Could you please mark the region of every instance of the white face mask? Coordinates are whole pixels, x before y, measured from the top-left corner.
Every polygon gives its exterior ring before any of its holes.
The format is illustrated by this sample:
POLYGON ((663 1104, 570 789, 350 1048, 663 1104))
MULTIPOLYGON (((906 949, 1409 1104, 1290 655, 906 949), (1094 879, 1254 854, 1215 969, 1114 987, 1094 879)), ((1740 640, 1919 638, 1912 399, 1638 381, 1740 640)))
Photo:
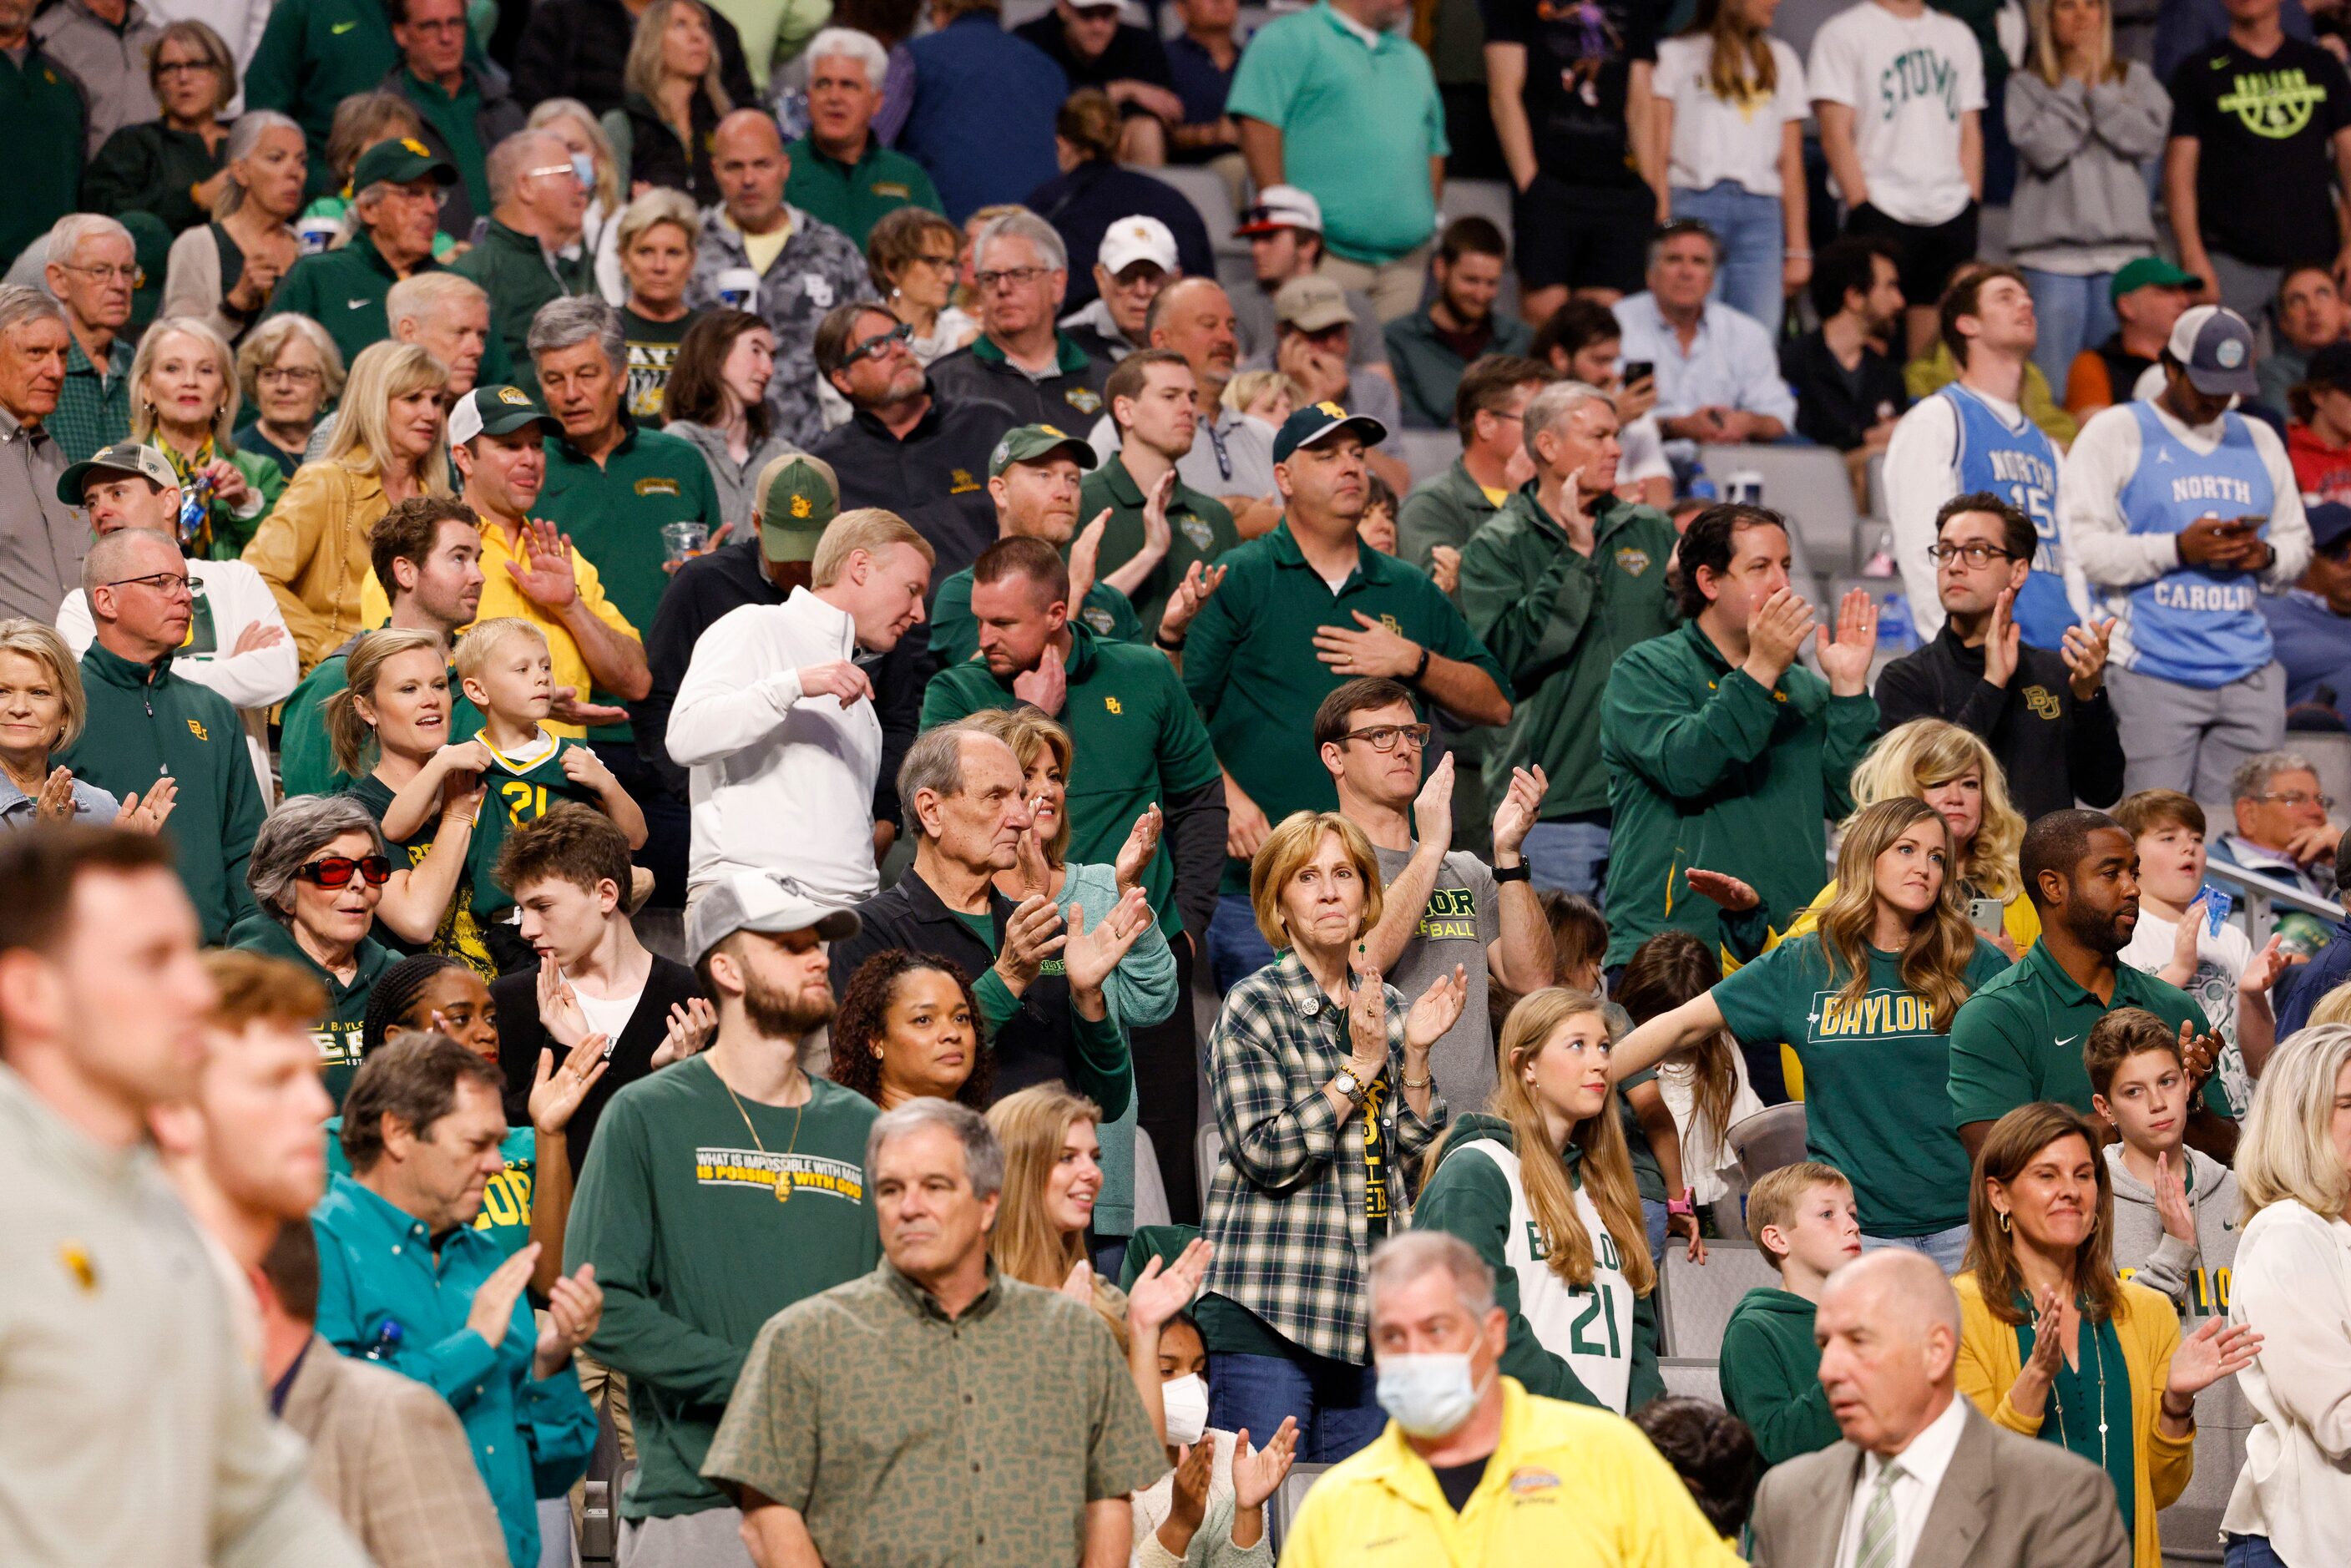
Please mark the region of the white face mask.
POLYGON ((1377 1401, 1408 1436, 1424 1438, 1437 1437, 1458 1427, 1475 1408, 1479 1396, 1468 1354, 1463 1353, 1397 1354, 1378 1360, 1377 1401))
POLYGON ((1209 1404, 1208 1390, 1204 1379, 1195 1373, 1163 1382, 1162 1390, 1168 1443, 1181 1447, 1198 1442, 1206 1429, 1209 1404))

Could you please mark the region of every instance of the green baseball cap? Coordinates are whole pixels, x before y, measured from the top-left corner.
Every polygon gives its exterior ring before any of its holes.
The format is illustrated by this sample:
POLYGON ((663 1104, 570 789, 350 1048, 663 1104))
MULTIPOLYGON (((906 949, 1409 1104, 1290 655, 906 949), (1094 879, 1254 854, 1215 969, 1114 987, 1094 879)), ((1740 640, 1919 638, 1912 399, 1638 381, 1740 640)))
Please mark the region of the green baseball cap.
POLYGON ((1097 467, 1099 457, 1087 442, 1048 424, 1029 424, 1013 428, 1001 438, 992 451, 988 463, 989 477, 998 476, 1011 464, 1035 462, 1065 449, 1083 471, 1097 467))
POLYGON ((459 175, 452 163, 434 153, 422 141, 410 136, 380 141, 361 153, 355 165, 350 188, 355 194, 378 183, 402 184, 428 175, 444 186, 455 183, 459 175))
POLYGON ((811 561, 823 533, 840 511, 837 476, 829 463, 796 452, 774 458, 763 468, 757 485, 754 519, 759 530, 762 554, 768 560, 779 563, 811 561))
POLYGON ((2149 256, 2136 259, 2126 264, 2114 274, 2109 286, 2110 300, 2117 301, 2137 288, 2152 286, 2199 291, 2203 285, 2202 279, 2160 256, 2149 256))
POLYGON ((457 402, 448 415, 447 433, 450 445, 461 445, 483 434, 504 435, 538 424, 549 434, 560 434, 560 423, 527 392, 515 386, 503 384, 478 387, 457 402))
POLYGON ((125 440, 102 449, 92 456, 66 467, 57 483, 57 494, 60 501, 74 508, 83 506, 86 485, 94 475, 145 477, 160 490, 179 487, 180 479, 161 451, 150 445, 125 440))

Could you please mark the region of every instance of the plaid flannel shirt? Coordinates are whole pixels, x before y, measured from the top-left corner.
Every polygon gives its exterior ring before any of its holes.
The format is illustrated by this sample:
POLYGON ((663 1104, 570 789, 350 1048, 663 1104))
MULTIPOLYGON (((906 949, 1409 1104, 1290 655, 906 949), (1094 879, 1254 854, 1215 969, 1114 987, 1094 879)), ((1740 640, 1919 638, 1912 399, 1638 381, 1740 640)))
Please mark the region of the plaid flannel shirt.
POLYGON ((111 349, 108 364, 102 371, 88 359, 78 338, 70 340, 67 371, 55 410, 42 423, 69 464, 83 461, 108 445, 129 439, 131 417, 129 378, 135 354, 128 339, 118 338, 111 349))
MULTIPOLYGON (((1209 1076, 1224 1154, 1210 1193, 1205 1232, 1216 1249, 1204 1288, 1247 1308, 1294 1345, 1323 1357, 1362 1365, 1368 1358, 1366 1166, 1359 1121, 1352 1113, 1343 1121, 1323 1089, 1350 1057, 1345 1009, 1331 1001, 1292 949, 1230 991, 1211 1036, 1209 1076)), ((1403 1166, 1430 1146, 1448 1116, 1446 1103, 1434 1092, 1428 1118, 1415 1113, 1398 1091, 1404 1073, 1405 998, 1387 985, 1388 1064, 1380 1124, 1390 1146, 1385 1163, 1391 1235, 1409 1223, 1403 1166)))

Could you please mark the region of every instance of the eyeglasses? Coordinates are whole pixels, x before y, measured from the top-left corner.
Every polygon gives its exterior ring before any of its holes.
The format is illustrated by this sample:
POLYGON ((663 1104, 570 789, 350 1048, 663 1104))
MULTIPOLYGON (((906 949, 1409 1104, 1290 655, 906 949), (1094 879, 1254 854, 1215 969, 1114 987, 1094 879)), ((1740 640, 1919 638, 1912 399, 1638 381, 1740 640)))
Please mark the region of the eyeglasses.
POLYGON ((66 263, 61 265, 67 270, 84 274, 104 283, 120 283, 127 287, 135 287, 140 275, 140 268, 135 266, 119 266, 104 265, 86 266, 66 263))
POLYGON ((312 367, 264 367, 256 372, 256 382, 263 384, 282 384, 298 387, 319 384, 323 379, 322 371, 312 367))
POLYGON ((952 270, 957 265, 958 257, 953 254, 943 255, 917 254, 909 259, 942 270, 952 270))
POLYGON ((870 358, 878 359, 887 353, 894 347, 905 344, 911 340, 912 329, 908 324, 901 323, 891 330, 879 334, 844 354, 842 363, 845 368, 870 358))
POLYGON ((2017 559, 2005 549, 1978 541, 1963 545, 1947 546, 1938 544, 1928 548, 1927 554, 1930 561, 1939 566, 1962 559, 1969 566, 1980 569, 1995 559, 2008 560, 2017 559))
POLYGON ((139 585, 151 588, 167 597, 192 596, 193 589, 190 576, 184 572, 162 571, 130 579, 119 580, 101 585, 112 588, 139 585))
POLYGON ((579 167, 575 162, 568 162, 562 164, 541 166, 526 171, 526 177, 543 177, 561 174, 569 175, 576 181, 580 181, 579 167))
POLYGON ((448 188, 432 184, 420 188, 411 185, 388 183, 381 187, 387 198, 395 195, 413 203, 428 204, 436 210, 445 207, 449 197, 448 188))
POLYGON ((154 74, 158 78, 203 74, 216 74, 219 68, 214 62, 207 60, 158 62, 154 68, 154 74))
POLYGON ((390 860, 381 854, 362 857, 335 856, 325 857, 304 863, 294 873, 298 879, 330 890, 340 889, 349 884, 355 873, 371 886, 382 886, 388 880, 392 869, 390 860))
POLYGON ((1406 726, 1382 725, 1347 732, 1343 739, 1346 741, 1363 740, 1379 753, 1385 754, 1394 752, 1401 739, 1416 750, 1425 749, 1433 727, 1425 723, 1406 726))
POLYGON ((1053 268, 1032 266, 999 270, 976 272, 974 280, 983 290, 993 289, 1007 283, 1026 287, 1047 276, 1053 268))
POLYGON ((2283 805, 2297 810, 2314 802, 2323 810, 2331 810, 2335 803, 2334 798, 2325 794, 2314 794, 2297 790, 2285 792, 2265 792, 2253 797, 2255 800, 2283 805))

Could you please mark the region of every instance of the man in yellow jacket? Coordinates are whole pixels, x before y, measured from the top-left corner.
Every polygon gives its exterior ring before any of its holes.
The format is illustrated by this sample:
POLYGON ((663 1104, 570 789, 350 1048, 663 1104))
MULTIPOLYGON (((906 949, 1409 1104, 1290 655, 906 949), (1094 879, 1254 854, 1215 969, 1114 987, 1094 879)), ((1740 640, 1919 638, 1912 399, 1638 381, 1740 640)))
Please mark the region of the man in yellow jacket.
POLYGON ((1535 1396, 1499 1371, 1508 1322, 1493 1301, 1493 1274, 1468 1244, 1443 1231, 1414 1231, 1391 1239, 1374 1253, 1369 1270, 1373 1346, 1379 1370, 1378 1398, 1392 1420, 1373 1445, 1332 1469, 1309 1492, 1282 1551, 1282 1568, 1735 1568, 1740 1560, 1711 1529, 1674 1471, 1633 1425, 1610 1412, 1535 1396))

